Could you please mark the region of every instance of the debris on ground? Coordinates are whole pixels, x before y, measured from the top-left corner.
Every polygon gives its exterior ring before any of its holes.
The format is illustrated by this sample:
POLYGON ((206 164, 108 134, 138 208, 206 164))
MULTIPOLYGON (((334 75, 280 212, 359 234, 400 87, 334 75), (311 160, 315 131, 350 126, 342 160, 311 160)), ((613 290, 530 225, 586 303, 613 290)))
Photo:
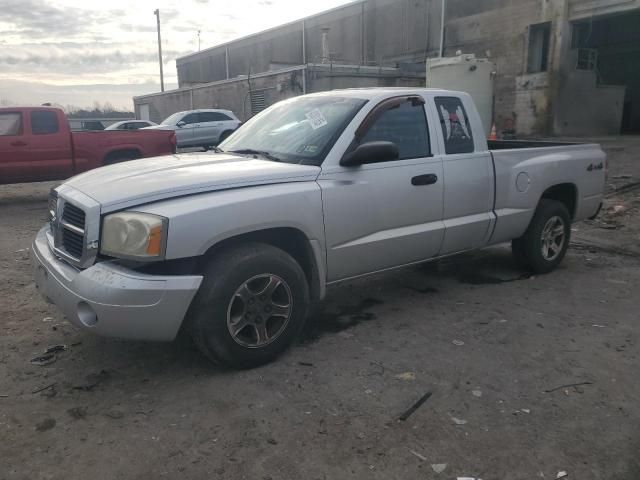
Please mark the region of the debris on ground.
POLYGON ((447 465, 446 463, 442 464, 431 464, 431 467, 433 471, 437 474, 441 473, 446 469, 447 465))
POLYGON ((67 350, 68 346, 61 344, 59 345, 53 345, 48 347, 42 354, 35 357, 30 360, 30 363, 40 366, 45 366, 55 362, 57 359, 57 354, 63 351, 67 350))
POLYGON ((626 208, 624 205, 616 205, 612 208, 612 212, 615 216, 615 214, 620 214, 625 212, 626 208))
POLYGON ((472 395, 479 398, 482 397, 482 391, 479 389, 475 389, 471 391, 472 395))
POLYGON ((452 341, 453 344, 459 346, 463 346, 465 344, 464 341, 455 339, 455 340, 452 341))
POLYGON ((0 394, 0 398, 7 398, 10 396, 7 394, 0 394))
POLYGON ((472 477, 457 477, 457 480, 481 480, 480 478, 472 477))
POLYGON ((85 419, 87 415, 87 408, 85 407, 80 406, 78 407, 74 407, 72 408, 67 410, 67 413, 73 418, 77 420, 80 419, 85 419))
POLYGON ((451 417, 452 420, 454 424, 459 425, 464 425, 468 423, 467 420, 462 419, 455 417, 451 417))
POLYGON ((36 424, 35 429, 36 431, 43 432, 51 429, 55 427, 56 423, 55 419, 51 418, 47 418, 42 421, 36 424))
POLYGON ((416 376, 414 372, 404 372, 396 375, 395 374, 395 378, 398 379, 407 381, 411 381, 416 379, 416 376))
POLYGON ((545 390, 544 389, 544 393, 551 393, 555 391, 572 387, 575 387, 587 385, 593 385, 593 382, 587 381, 586 382, 582 382, 563 385, 551 389, 545 390))
POLYGON ((565 471, 561 471, 556 475, 556 479, 558 479, 563 478, 568 476, 568 473, 565 471))
POLYGON ((94 373, 87 375, 85 384, 73 386, 72 388, 76 390, 88 391, 92 390, 99 385, 110 378, 110 374, 107 370, 102 370, 98 373, 94 373))
POLYGON ((297 365, 309 367, 313 367, 314 365, 313 363, 307 362, 303 362, 301 361, 297 363, 299 364, 297 365))
POLYGON ((52 317, 46 317, 41 321, 46 322, 50 322, 54 320, 54 318, 52 317))
POLYGON ((427 392, 412 406, 399 417, 399 421, 405 421, 419 408, 432 396, 432 392, 427 392))
POLYGON ((418 458, 423 461, 427 461, 427 458, 419 453, 413 450, 409 450, 409 452, 418 458))
POLYGON ((46 390, 53 388, 56 384, 55 382, 40 388, 38 388, 32 391, 32 394, 40 393, 46 390))
POLYGON ((116 409, 113 409, 103 414, 107 417, 113 419, 122 419, 124 416, 124 412, 121 411, 116 409))

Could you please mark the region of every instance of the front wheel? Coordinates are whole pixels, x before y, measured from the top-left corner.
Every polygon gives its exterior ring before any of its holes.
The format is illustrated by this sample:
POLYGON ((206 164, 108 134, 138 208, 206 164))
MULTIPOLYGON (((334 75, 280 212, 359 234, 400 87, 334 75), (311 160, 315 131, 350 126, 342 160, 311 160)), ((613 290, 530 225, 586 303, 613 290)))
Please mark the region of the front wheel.
POLYGON ((303 328, 309 303, 309 289, 304 272, 297 262, 284 251, 270 245, 251 243, 221 251, 207 264, 203 282, 190 310, 188 324, 195 343, 205 355, 216 362, 235 368, 249 368, 270 362, 291 345, 303 328))
POLYGON ((565 205, 555 200, 542 199, 525 234, 521 237, 512 241, 512 251, 518 263, 530 269, 533 273, 542 274, 551 272, 561 263, 569 246, 571 230, 571 218, 565 205))

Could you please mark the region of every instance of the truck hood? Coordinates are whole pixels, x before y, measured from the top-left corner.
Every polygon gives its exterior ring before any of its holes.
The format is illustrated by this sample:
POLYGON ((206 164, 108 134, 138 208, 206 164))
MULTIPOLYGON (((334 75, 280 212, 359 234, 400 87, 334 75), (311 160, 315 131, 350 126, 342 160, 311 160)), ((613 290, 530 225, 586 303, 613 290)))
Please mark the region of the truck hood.
POLYGON ((312 181, 316 179, 320 172, 320 167, 314 166, 283 163, 230 154, 200 153, 190 153, 142 159, 125 162, 92 170, 71 178, 64 185, 76 189, 100 203, 104 214, 105 212, 180 196, 226 189, 278 183, 312 181))

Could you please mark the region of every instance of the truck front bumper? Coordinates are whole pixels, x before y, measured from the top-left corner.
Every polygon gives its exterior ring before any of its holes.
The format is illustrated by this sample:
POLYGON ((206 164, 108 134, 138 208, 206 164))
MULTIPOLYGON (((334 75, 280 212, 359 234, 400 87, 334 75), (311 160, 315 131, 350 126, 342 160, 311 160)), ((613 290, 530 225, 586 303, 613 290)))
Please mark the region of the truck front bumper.
POLYGON ((81 328, 102 336, 141 340, 169 341, 175 338, 191 302, 202 281, 202 276, 160 276, 143 274, 108 261, 98 263, 84 270, 78 270, 54 255, 49 246, 49 227, 45 226, 39 232, 32 246, 32 253, 37 287, 45 298, 58 306, 70 322, 81 328))

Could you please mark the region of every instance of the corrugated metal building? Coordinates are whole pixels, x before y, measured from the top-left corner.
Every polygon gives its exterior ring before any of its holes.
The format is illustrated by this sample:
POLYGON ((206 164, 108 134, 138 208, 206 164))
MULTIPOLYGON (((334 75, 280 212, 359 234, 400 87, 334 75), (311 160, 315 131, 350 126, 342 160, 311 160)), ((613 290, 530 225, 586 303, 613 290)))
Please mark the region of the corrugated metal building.
POLYGON ((499 130, 514 128, 521 135, 588 135, 640 131, 640 0, 419 0, 363 0, 177 59, 179 90, 134 98, 137 115, 157 121, 178 110, 211 107, 230 108, 244 119, 264 106, 293 95, 332 88, 388 85, 424 85, 424 60, 439 54, 441 29, 441 4, 446 3, 444 30, 444 55, 453 55, 458 51, 489 57, 497 66, 495 80, 494 117, 499 130))

